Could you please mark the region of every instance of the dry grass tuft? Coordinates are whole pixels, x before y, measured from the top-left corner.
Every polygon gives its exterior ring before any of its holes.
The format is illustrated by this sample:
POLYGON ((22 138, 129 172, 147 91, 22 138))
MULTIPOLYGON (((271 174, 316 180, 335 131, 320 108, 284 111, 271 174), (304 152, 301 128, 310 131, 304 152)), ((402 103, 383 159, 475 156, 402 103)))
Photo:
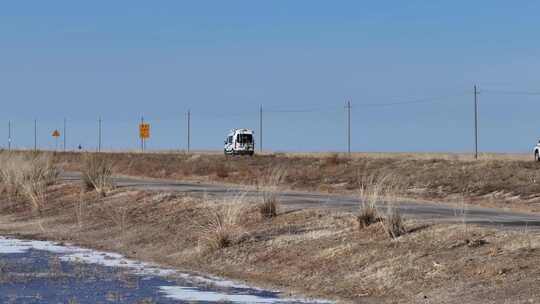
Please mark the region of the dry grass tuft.
POLYGON ((203 209, 202 218, 200 222, 195 223, 199 234, 199 246, 208 251, 213 251, 229 247, 235 243, 240 237, 242 233, 242 228, 241 224, 245 215, 249 209, 244 199, 245 195, 240 195, 231 201, 217 205, 208 205, 203 209))
POLYGON ((377 205, 384 199, 392 199, 395 197, 396 187, 396 183, 388 175, 380 176, 371 175, 363 178, 360 184, 359 194, 361 202, 359 212, 357 216, 357 221, 361 229, 365 228, 382 220, 377 209, 377 205))
POLYGON ((21 195, 30 202, 33 210, 40 211, 46 202, 46 195, 47 187, 57 182, 59 171, 53 163, 52 155, 44 153, 26 154, 4 153, 0 153, 0 182, 7 188, 9 193, 16 196, 21 195))
POLYGON ((100 194, 104 196, 107 192, 114 188, 114 184, 112 180, 112 171, 113 163, 108 158, 95 154, 86 154, 83 156, 82 179, 83 186, 87 190, 94 190, 100 194))
POLYGON ((258 207, 259 212, 263 218, 268 219, 276 217, 278 213, 278 207, 279 203, 276 195, 274 194, 273 194, 269 196, 264 195, 263 197, 263 201, 258 207))
POLYGON ((367 204, 363 203, 365 204, 362 204, 358 215, 357 216, 357 221, 361 229, 367 228, 369 226, 376 223, 380 220, 376 207, 373 205, 367 204))
POLYGON ((360 191, 361 204, 357 219, 360 229, 368 228, 366 227, 380 222, 384 229, 390 237, 394 239, 406 233, 406 230, 403 218, 399 210, 395 205, 398 199, 399 187, 396 179, 388 175, 378 176, 372 175, 364 178, 361 184, 360 191), (384 217, 380 215, 376 205, 383 201, 388 204, 388 208, 384 217))
POLYGON ((276 217, 278 214, 279 205, 278 194, 279 187, 283 181, 286 171, 280 168, 275 168, 277 169, 271 170, 269 174, 264 176, 259 179, 258 184, 263 190, 262 197, 262 202, 259 204, 258 209, 260 214, 263 218, 268 219, 276 217))
POLYGON ((393 206, 389 206, 387 213, 385 217, 381 222, 384 229, 390 238, 395 239, 407 233, 407 232, 403 218, 399 210, 393 206))

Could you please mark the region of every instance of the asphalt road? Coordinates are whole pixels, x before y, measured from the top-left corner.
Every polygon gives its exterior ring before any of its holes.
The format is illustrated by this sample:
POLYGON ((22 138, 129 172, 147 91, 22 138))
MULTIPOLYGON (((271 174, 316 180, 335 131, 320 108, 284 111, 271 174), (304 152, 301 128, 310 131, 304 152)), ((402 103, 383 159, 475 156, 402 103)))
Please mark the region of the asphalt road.
MULTIPOLYGON (((429 203, 408 201, 398 203, 397 207, 406 218, 415 219, 428 222, 461 223, 477 224, 507 229, 540 230, 540 215, 514 212, 493 208, 483 208, 471 206, 458 207, 441 203, 429 203)), ((213 198, 225 198, 232 197, 242 194, 248 197, 260 197, 263 193, 239 186, 231 187, 221 185, 150 179, 127 177, 114 177, 114 183, 118 187, 155 191, 179 192, 197 196, 206 195, 213 198)), ((288 191, 277 193, 281 206, 286 210, 293 210, 310 208, 329 209, 333 211, 345 211, 356 212, 361 201, 357 198, 349 196, 288 191)), ((80 173, 74 172, 64 173, 63 180, 76 182, 80 180, 80 173)), ((377 207, 381 210, 385 210, 389 203, 381 202, 377 207)))

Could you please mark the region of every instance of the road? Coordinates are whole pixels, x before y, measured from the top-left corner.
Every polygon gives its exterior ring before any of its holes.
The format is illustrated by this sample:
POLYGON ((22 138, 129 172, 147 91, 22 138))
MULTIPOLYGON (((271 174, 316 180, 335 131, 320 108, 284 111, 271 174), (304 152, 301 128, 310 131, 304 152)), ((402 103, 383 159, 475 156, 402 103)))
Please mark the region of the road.
MULTIPOLYGON (((449 223, 460 223, 477 224, 515 230, 540 230, 540 215, 515 212, 492 208, 484 208, 471 206, 459 207, 441 203, 431 203, 407 201, 397 203, 397 207, 406 218, 428 222, 449 223)), ((130 177, 114 177, 114 182, 117 187, 154 191, 179 192, 197 196, 207 195, 212 198, 229 198, 242 194, 248 197, 260 197, 263 193, 247 188, 243 189, 239 186, 229 186, 176 181, 172 180, 161 180, 130 177)), ((351 196, 323 194, 289 191, 284 191, 277 194, 281 205, 286 211, 310 208, 328 209, 334 211, 344 211, 355 212, 359 205, 359 199, 351 196)), ((75 182, 80 181, 80 173, 74 172, 63 173, 63 180, 75 182)), ((389 203, 381 202, 378 206, 379 210, 385 210, 389 203)))

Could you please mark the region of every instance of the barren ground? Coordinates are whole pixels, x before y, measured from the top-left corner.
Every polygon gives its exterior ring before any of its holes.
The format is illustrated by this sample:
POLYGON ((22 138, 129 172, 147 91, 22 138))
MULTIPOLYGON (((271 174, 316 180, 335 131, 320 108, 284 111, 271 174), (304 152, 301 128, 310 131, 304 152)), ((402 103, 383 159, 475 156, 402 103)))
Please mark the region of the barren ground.
POLYGON ((314 210, 281 213, 275 218, 263 219, 253 207, 259 202, 241 201, 240 221, 234 227, 232 241, 226 248, 208 249, 203 241, 209 232, 201 229, 209 220, 208 210, 223 210, 232 204, 221 201, 209 202, 183 195, 124 189, 116 189, 103 198, 92 192, 82 192, 79 184, 60 184, 49 188, 47 201, 41 212, 32 212, 27 203, 15 197, 9 198, 4 193, 0 202, 0 235, 14 234, 19 237, 42 238, 72 242, 82 246, 119 252, 135 258, 187 270, 203 272, 251 282, 266 287, 278 288, 305 295, 335 299, 345 302, 372 303, 535 303, 540 301, 540 263, 540 236, 527 232, 504 232, 460 224, 423 226, 412 222, 407 222, 408 233, 392 241, 378 223, 360 230, 353 214, 314 210))

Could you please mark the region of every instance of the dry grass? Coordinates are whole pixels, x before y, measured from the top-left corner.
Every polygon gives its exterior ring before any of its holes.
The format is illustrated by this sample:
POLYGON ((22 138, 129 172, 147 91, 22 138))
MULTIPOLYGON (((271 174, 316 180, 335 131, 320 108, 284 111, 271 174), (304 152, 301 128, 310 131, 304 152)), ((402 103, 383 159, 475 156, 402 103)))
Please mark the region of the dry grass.
MULTIPOLYGON (((435 152, 354 152, 349 155, 348 153, 326 152, 288 152, 279 154, 283 156, 297 158, 349 158, 353 160, 368 158, 373 159, 391 159, 414 160, 439 160, 462 161, 474 161, 475 159, 473 154, 469 153, 457 153, 435 152)), ((479 153, 479 161, 490 161, 494 160, 505 161, 511 160, 516 161, 529 161, 533 158, 530 154, 522 153, 479 153)), ((268 155, 272 155, 272 153, 267 153, 268 155)))
POLYGON ((276 217, 278 214, 279 205, 278 194, 284 177, 286 173, 286 170, 282 168, 276 168, 266 175, 261 176, 257 183, 258 187, 262 190, 262 202, 258 205, 258 209, 261 216, 266 219, 270 219, 276 217))
POLYGON ((82 171, 82 181, 83 185, 86 190, 95 190, 98 194, 105 195, 109 191, 115 187, 112 180, 112 172, 113 165, 112 161, 108 158, 104 156, 97 154, 84 154, 82 158, 83 162, 82 171))
POLYGON ((376 208, 374 205, 370 205, 365 203, 363 203, 360 208, 359 214, 357 216, 357 221, 361 229, 367 228, 367 227, 380 221, 380 217, 379 216, 376 208))
POLYGON ((357 219, 360 229, 364 229, 376 223, 380 223, 384 229, 391 238, 397 238, 406 232, 404 222, 399 211, 395 206, 398 200, 400 190, 396 179, 390 175, 385 175, 379 176, 375 175, 371 175, 366 177, 363 177, 359 192, 360 200, 360 207, 357 219), (383 201, 388 204, 386 214, 382 217, 378 207, 383 201))
MULTIPOLYGON (((398 181, 403 191, 399 194, 407 197, 441 201, 447 199, 453 201, 452 195, 465 195, 467 202, 472 203, 540 212, 540 163, 533 162, 529 155, 482 154, 479 161, 474 161, 465 154, 423 153, 353 153, 349 159, 346 154, 326 153, 288 154, 282 153, 258 155, 252 158, 228 158, 216 154, 156 153, 143 154, 137 153, 111 153, 102 155, 114 163, 114 171, 119 174, 194 181, 215 181, 257 186, 258 181, 276 168, 287 168, 279 185, 280 189, 287 189, 354 194, 360 187, 365 176, 374 175, 378 176, 391 175, 398 181)), ((56 157, 69 170, 82 170, 79 153, 59 153, 56 157)))
POLYGON ((403 235, 407 232, 404 220, 399 210, 393 206, 390 205, 383 220, 381 222, 384 229, 390 238, 395 239, 403 235))
POLYGON ((229 175, 229 170, 227 166, 225 164, 221 163, 216 166, 216 173, 217 177, 222 178, 227 178, 229 175))
POLYGON ((32 209, 36 211, 40 211, 45 203, 47 187, 57 182, 59 174, 57 167, 53 163, 52 155, 46 153, 30 154, 17 154, 4 152, 0 154, 0 182, 7 188, 10 195, 21 196, 31 203, 32 209))
POLYGON ((278 200, 276 195, 272 195, 268 196, 267 195, 263 195, 263 202, 259 204, 258 209, 261 216, 266 219, 270 219, 276 217, 278 214, 278 207, 279 205, 278 200))
POLYGON ((38 219, 13 207, 14 203, 0 198, 0 231, 13 233, 17 232, 37 238, 49 238, 110 251, 118 251, 136 259, 154 262, 169 266, 249 281, 266 287, 284 289, 290 292, 351 302, 380 303, 522 303, 522 299, 540 301, 540 295, 537 291, 540 251, 540 236, 531 233, 490 230, 470 225, 464 237, 461 224, 424 226, 420 223, 408 222, 409 231, 395 240, 389 238, 388 233, 382 225, 372 225, 359 231, 353 227, 356 220, 354 215, 320 210, 305 210, 284 213, 270 221, 261 221, 257 211, 244 197, 233 201, 213 201, 176 194, 117 189, 104 198, 91 192, 81 194, 78 185, 60 185, 51 193, 43 215, 38 219), (86 202, 84 212, 84 228, 74 234, 71 228, 78 223, 73 211, 79 200, 86 202), (113 222, 121 222, 121 213, 114 220, 104 213, 111 208, 127 211, 123 230, 113 222), (41 231, 35 223, 39 221, 46 225, 47 231, 41 231))
POLYGON ((199 240, 199 248, 203 251, 213 251, 229 247, 239 239, 242 233, 242 223, 247 212, 248 208, 244 195, 238 195, 237 197, 223 204, 215 204, 207 203, 203 210, 202 219, 194 223, 198 230, 199 240))

